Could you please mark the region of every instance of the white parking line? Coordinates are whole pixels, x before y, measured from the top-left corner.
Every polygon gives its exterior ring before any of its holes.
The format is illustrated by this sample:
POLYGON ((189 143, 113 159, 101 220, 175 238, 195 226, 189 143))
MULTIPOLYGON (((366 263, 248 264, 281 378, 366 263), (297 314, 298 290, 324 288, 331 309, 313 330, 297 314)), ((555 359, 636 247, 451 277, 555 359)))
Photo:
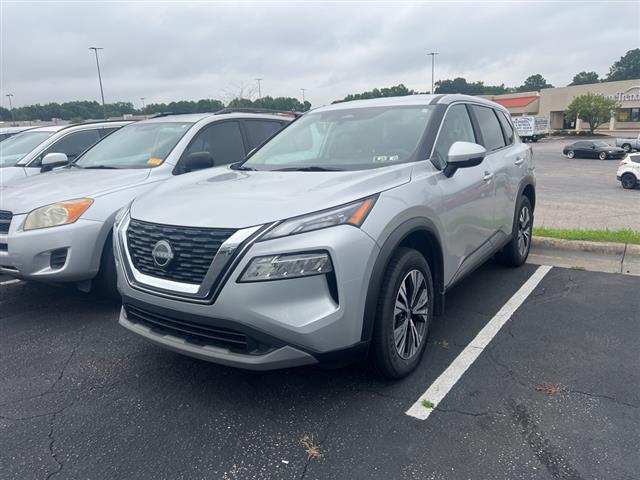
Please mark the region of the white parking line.
POLYGON ((552 266, 540 266, 534 273, 485 326, 449 366, 405 413, 420 420, 426 420, 466 371, 480 355, 484 349, 531 293, 550 270, 552 266))
POLYGON ((22 281, 18 279, 13 279, 11 280, 0 282, 0 286, 15 284, 17 283, 21 283, 22 281))

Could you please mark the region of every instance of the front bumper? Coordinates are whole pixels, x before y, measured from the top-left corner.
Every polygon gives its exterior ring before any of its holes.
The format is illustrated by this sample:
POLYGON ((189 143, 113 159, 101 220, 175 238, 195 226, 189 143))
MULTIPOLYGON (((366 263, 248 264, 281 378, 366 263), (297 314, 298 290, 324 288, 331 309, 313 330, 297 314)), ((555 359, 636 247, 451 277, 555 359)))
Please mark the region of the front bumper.
POLYGON ((116 253, 119 289, 125 306, 120 314, 120 324, 132 331, 167 348, 192 356, 222 364, 252 369, 273 369, 315 363, 329 358, 337 360, 342 353, 349 354, 362 349, 362 328, 368 281, 379 249, 376 243, 360 229, 347 225, 267 241, 252 243, 237 262, 233 264, 218 292, 208 303, 188 298, 169 298, 164 290, 153 293, 153 285, 145 285, 143 289, 126 275, 124 262, 129 262, 126 253, 126 236, 119 230, 116 253), (331 257, 334 269, 331 274, 262 282, 238 283, 238 278, 253 258, 259 256, 320 250, 328 252, 331 257), (245 335, 259 347, 236 351, 223 343, 212 341, 190 335, 186 330, 211 331, 219 326, 245 335), (143 321, 139 314, 133 319, 127 309, 133 307, 152 314, 152 321, 143 321), (166 321, 164 326, 157 323, 158 318, 153 315, 159 315, 166 321), (166 322, 171 323, 172 328, 166 329, 166 322))
POLYGON ((103 222, 81 219, 72 224, 28 231, 20 230, 27 215, 13 215, 8 234, 0 235, 0 273, 7 274, 17 278, 47 282, 77 282, 93 278, 98 272, 101 256, 96 254, 96 248, 103 234, 103 222))

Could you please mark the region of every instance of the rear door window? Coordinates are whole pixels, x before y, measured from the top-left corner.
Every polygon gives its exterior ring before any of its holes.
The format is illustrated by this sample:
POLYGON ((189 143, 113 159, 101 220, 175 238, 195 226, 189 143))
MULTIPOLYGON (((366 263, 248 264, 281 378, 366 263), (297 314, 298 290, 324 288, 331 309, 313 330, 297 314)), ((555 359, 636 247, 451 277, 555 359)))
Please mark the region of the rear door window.
POLYGON ((245 120, 244 123, 247 135, 248 145, 249 143, 249 150, 255 148, 263 143, 274 135, 284 127, 283 123, 278 121, 260 120, 245 120))
POLYGON ((514 130, 511 123, 503 112, 496 112, 500 123, 503 130, 504 137, 508 146, 514 143, 514 130))
POLYGON ((205 127, 199 132, 196 135, 189 146, 185 151, 184 156, 197 152, 207 152, 211 154, 214 160, 215 166, 223 165, 238 162, 244 159, 246 154, 243 139, 238 121, 224 121, 222 122, 217 122, 205 127))
POLYGON ((487 151, 493 151, 502 148, 506 145, 500 124, 495 112, 492 108, 474 105, 472 107, 479 124, 482 137, 482 143, 487 151))

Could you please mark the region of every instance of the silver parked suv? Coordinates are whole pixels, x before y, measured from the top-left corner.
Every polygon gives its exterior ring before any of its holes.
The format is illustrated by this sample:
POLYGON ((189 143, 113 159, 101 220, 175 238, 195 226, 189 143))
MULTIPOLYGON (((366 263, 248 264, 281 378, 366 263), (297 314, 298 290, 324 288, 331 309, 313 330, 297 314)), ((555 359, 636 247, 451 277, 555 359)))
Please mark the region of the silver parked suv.
POLYGON ((445 294, 457 281, 495 254, 504 263, 515 267, 524 263, 529 253, 535 198, 535 184, 531 150, 518 139, 506 110, 495 103, 463 95, 417 95, 336 104, 312 111, 291 124, 240 164, 174 179, 137 198, 116 222, 115 246, 119 289, 124 299, 119 323, 132 331, 174 351, 223 364, 252 369, 270 369, 322 362, 337 362, 367 354, 383 375, 398 379, 414 369, 422 356, 433 315, 443 311, 445 294))
POLYGON ((96 287, 108 293, 117 294, 111 234, 116 213, 137 195, 170 178, 200 169, 224 165, 244 159, 248 152, 259 145, 290 122, 291 116, 224 111, 212 113, 161 116, 128 125, 116 131, 88 150, 72 163, 65 167, 0 186, 0 272, 22 279, 53 283, 75 283, 82 291, 96 287))

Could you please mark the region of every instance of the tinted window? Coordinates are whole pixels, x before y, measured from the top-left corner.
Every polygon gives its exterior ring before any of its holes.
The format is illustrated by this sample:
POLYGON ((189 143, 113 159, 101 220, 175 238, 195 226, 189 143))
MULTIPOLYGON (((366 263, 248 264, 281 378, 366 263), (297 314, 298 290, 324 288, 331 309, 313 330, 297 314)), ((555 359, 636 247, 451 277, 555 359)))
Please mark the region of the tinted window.
POLYGON ((503 130, 504 137, 508 146, 514 143, 514 131, 511 123, 503 112, 497 112, 497 115, 503 130))
POLYGON ((581 141, 574 143, 575 148, 576 147, 580 147, 584 148, 589 147, 592 145, 591 142, 581 141))
POLYGON ((499 122, 493 109, 474 105, 472 108, 476 115, 482 135, 483 145, 488 151, 496 150, 505 146, 505 142, 499 122))
POLYGON ((629 155, 629 159, 633 162, 635 163, 639 163, 640 165, 640 154, 635 154, 637 155, 629 155))
POLYGON ((247 120, 244 122, 246 129, 247 136, 248 138, 249 148, 252 149, 262 144, 263 142, 271 137, 280 130, 283 126, 281 122, 275 121, 251 120, 247 120))
POLYGON ((54 134, 56 132, 46 131, 40 131, 36 132, 27 132, 16 135, 3 141, 0 147, 0 166, 7 166, 14 165, 29 153, 33 151, 36 147, 54 134))
POLYGON ((454 105, 447 111, 446 116, 442 124, 435 146, 435 157, 434 162, 438 168, 444 168, 446 165, 446 161, 451 145, 457 141, 462 141, 476 143, 476 139, 474 133, 472 125, 467 109, 465 105, 454 105))
POLYGON ((104 128, 100 130, 100 134, 101 138, 103 138, 107 136, 111 133, 119 129, 121 127, 111 127, 107 128, 104 128))
POLYGON ((39 166, 45 155, 49 153, 62 153, 66 154, 69 160, 73 160, 81 154, 85 150, 95 143, 100 139, 99 133, 99 129, 94 129, 71 133, 66 135, 59 140, 55 142, 40 155, 36 162, 29 165, 32 166, 39 166))
POLYGON ((217 122, 205 128, 198 133, 190 145, 185 151, 184 155, 195 152, 209 152, 212 156, 216 166, 242 161, 245 156, 244 146, 240 129, 238 122, 232 121, 226 121, 224 122, 217 122))

